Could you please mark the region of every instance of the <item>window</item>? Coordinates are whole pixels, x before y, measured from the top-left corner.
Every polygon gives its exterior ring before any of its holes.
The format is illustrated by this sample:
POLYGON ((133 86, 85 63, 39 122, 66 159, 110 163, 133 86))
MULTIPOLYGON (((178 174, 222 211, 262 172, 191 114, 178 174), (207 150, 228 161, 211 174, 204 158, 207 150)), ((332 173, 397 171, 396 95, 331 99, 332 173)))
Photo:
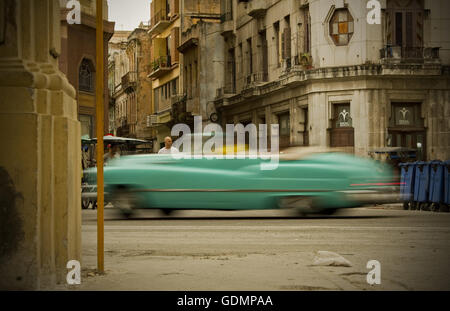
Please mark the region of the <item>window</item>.
POLYGON ((354 129, 352 126, 352 120, 351 116, 350 103, 345 103, 341 104, 333 104, 333 113, 332 126, 330 136, 330 143, 331 147, 354 147, 354 129))
POLYGON ((413 0, 409 1, 387 1, 386 18, 386 44, 402 47, 402 58, 420 58, 423 56, 422 51, 423 43, 424 7, 424 3, 420 0, 413 0))
POLYGON ((406 102, 404 103, 392 103, 392 109, 393 121, 391 125, 393 127, 408 127, 423 128, 423 122, 420 116, 421 103, 410 103, 406 102))
POLYGON ((252 44, 252 40, 250 37, 248 40, 247 38, 247 43, 248 51, 247 49, 248 57, 248 65, 247 72, 249 75, 253 73, 253 57, 252 44))
POLYGON ((387 143, 388 146, 397 147, 403 147, 417 149, 417 155, 419 160, 424 160, 426 157, 426 130, 424 126, 423 118, 421 116, 421 102, 399 102, 397 103, 392 103, 391 117, 389 125, 387 143))
POLYGON ((335 105, 335 125, 333 125, 337 128, 341 128, 350 127, 352 126, 352 119, 350 113, 350 104, 338 104, 340 105, 335 105))
POLYGON ((290 116, 289 112, 287 112, 282 114, 278 115, 279 129, 279 144, 281 148, 286 147, 290 145, 290 116))
POLYGON ((82 91, 89 92, 93 92, 94 90, 93 83, 94 85, 93 72, 93 67, 92 62, 87 59, 83 59, 83 60, 80 66, 79 73, 79 90, 82 91))
POLYGON ((243 66, 244 62, 243 57, 244 57, 243 52, 243 48, 242 43, 239 43, 239 49, 238 47, 239 55, 239 67, 240 75, 243 79, 244 75, 244 70, 243 66))
POLYGON ((309 11, 309 7, 305 9, 304 10, 304 35, 304 46, 303 51, 306 53, 310 53, 311 51, 311 46, 310 48, 311 42, 311 19, 309 11))
POLYGON ((282 39, 282 58, 285 59, 290 60, 291 56, 291 34, 290 21, 290 17, 289 15, 284 18, 284 27, 282 39))
POLYGON ((352 37, 354 30, 354 23, 353 18, 348 10, 349 9, 339 9, 335 10, 330 21, 330 33, 331 37, 336 45, 340 46, 341 45, 347 45, 352 37))
POLYGON ((172 61, 171 57, 172 55, 172 38, 170 34, 166 39, 166 43, 167 59, 167 66, 169 67, 173 64, 171 63, 172 61))
POLYGON ((92 117, 89 115, 79 115, 79 120, 81 124, 81 136, 83 136, 87 135, 90 137, 92 137, 92 117))
POLYGON ((184 95, 185 94, 187 94, 187 79, 188 75, 187 66, 184 66, 183 85, 184 83, 183 88, 184 95))
POLYGON ((171 81, 172 89, 172 93, 173 95, 177 95, 177 90, 178 78, 175 79, 171 81))
POLYGON ((263 81, 267 81, 268 69, 268 49, 266 37, 266 30, 264 30, 259 33, 259 38, 261 46, 261 51, 260 55, 262 55, 262 59, 261 66, 262 66, 261 71, 263 75, 262 80, 263 81))
POLYGON ((279 22, 277 22, 273 24, 274 30, 274 35, 276 51, 277 60, 276 58, 277 63, 277 67, 280 67, 281 65, 281 58, 280 47, 281 43, 280 32, 280 27, 279 22))
POLYGON ((154 91, 154 111, 159 111, 159 94, 160 88, 156 88, 154 91))

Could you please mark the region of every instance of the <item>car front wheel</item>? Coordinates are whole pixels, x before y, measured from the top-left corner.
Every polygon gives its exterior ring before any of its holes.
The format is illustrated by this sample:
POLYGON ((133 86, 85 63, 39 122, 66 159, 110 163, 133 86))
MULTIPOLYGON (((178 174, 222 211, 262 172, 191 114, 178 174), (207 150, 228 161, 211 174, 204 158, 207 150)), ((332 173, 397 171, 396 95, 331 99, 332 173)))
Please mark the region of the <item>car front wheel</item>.
POLYGON ((120 187, 114 192, 112 200, 113 207, 119 209, 124 216, 128 218, 129 217, 133 215, 135 209, 137 208, 136 203, 136 198, 134 194, 128 189, 123 187, 120 187))

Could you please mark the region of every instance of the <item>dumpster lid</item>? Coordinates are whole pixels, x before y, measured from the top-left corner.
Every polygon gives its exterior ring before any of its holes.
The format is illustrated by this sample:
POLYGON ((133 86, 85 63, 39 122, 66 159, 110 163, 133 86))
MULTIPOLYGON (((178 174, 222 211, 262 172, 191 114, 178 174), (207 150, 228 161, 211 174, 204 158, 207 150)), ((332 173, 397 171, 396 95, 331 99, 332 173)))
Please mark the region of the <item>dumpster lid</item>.
POLYGON ((374 149, 368 152, 379 153, 384 153, 403 152, 417 152, 417 149, 408 148, 402 147, 383 147, 385 148, 380 148, 374 149))

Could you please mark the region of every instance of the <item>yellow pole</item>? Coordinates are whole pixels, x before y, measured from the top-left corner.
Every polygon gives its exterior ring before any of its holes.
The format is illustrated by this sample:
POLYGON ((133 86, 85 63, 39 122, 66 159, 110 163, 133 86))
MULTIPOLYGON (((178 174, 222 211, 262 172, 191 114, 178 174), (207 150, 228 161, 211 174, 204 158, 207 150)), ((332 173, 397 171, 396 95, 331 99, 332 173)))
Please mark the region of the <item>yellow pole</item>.
POLYGON ((104 143, 103 139, 104 133, 104 106, 103 102, 104 90, 104 71, 103 56, 104 52, 103 27, 103 0, 96 0, 96 122, 97 144, 97 227, 97 249, 98 271, 102 273, 104 272, 104 173, 103 169, 104 143))

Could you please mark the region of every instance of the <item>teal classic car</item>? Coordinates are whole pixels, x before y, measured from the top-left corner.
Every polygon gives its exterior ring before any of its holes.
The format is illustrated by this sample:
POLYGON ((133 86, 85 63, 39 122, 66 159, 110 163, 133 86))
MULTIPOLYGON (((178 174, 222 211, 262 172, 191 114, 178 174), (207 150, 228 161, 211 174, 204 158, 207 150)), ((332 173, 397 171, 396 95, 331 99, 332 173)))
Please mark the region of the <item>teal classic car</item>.
MULTIPOLYGON (((302 152, 285 153, 281 154, 277 168, 272 170, 261 170, 261 163, 268 160, 256 159, 206 159, 177 159, 170 155, 143 155, 125 156, 112 162, 104 170, 106 202, 110 202, 128 216, 137 208, 161 209, 166 213, 176 210, 199 209, 232 210, 252 210, 293 208, 304 214, 313 213, 330 214, 341 208, 357 207, 367 204, 392 202, 398 200, 398 184, 391 181, 393 177, 389 166, 370 160, 342 153, 312 152, 302 148, 302 152)), ((95 174, 95 169, 86 173, 95 174)))

